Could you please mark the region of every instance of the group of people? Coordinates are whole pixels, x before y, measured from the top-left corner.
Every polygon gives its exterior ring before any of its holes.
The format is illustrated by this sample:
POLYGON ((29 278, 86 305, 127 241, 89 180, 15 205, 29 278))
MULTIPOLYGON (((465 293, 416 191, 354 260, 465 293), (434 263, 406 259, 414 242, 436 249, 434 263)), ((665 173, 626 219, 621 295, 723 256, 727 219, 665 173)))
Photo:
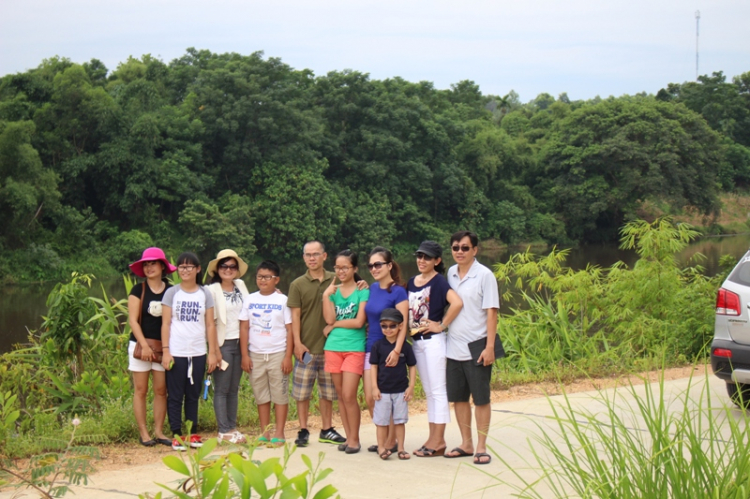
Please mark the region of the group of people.
POLYGON ((415 253, 419 274, 404 282, 399 267, 389 250, 378 246, 371 251, 366 265, 375 281, 370 287, 359 275, 358 255, 347 249, 336 255, 332 273, 323 267, 328 257, 324 244, 316 240, 304 244, 303 257, 308 271, 291 283, 287 297, 278 290, 280 267, 269 259, 256 266, 257 293, 250 293, 241 278, 249 267, 233 250, 222 250, 206 268, 211 284, 202 286, 202 267, 194 253, 181 253, 174 267, 159 248, 149 248, 129 268, 145 280, 132 288, 128 303, 131 330, 129 357, 135 388, 133 407, 143 446, 169 445, 176 450, 202 445, 198 430, 198 400, 207 383, 214 384, 213 400, 220 441, 245 444, 247 438, 237 428, 238 394, 242 370, 249 374, 263 432, 258 440, 269 445, 285 444, 284 428, 288 412, 289 375, 292 379, 291 397, 296 401, 300 427, 294 444, 309 445, 308 418, 313 389, 317 381, 322 426, 318 441, 337 445, 340 451, 350 454, 360 452, 360 411, 357 395, 361 380, 370 414, 377 429, 377 443, 367 448, 387 460, 393 453, 403 460, 412 456, 404 448, 405 428, 417 370, 426 396, 429 425, 428 439, 413 454, 419 457, 473 457, 476 465, 492 461, 485 444, 490 422, 490 380, 494 361, 499 299, 497 283, 491 271, 477 261, 478 237, 470 231, 460 231, 451 236, 451 251, 455 263, 446 274, 439 243, 424 240, 415 253), (449 402, 453 402, 462 442, 448 451, 444 430, 450 420, 449 402), (145 411, 150 377, 153 385, 154 439, 149 433, 145 411), (333 427, 333 403, 337 399, 344 437, 333 427), (474 401, 478 441, 474 446, 470 398, 474 401), (171 287, 165 276, 178 270, 180 283, 171 287), (191 421, 190 438, 183 438, 183 409, 185 420, 191 421), (171 439, 164 434, 165 415, 169 420, 171 439), (271 432, 271 402, 275 412, 275 430, 271 432), (157 358, 161 340, 161 363, 157 358))

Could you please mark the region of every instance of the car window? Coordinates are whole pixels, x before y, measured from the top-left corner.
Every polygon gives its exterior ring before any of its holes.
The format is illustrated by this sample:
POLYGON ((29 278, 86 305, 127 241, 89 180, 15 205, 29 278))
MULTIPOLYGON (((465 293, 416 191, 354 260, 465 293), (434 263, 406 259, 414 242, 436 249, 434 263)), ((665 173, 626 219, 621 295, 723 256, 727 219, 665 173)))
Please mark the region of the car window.
POLYGON ((750 252, 743 257, 743 258, 739 264, 737 265, 728 278, 729 281, 743 285, 750 286, 750 252))

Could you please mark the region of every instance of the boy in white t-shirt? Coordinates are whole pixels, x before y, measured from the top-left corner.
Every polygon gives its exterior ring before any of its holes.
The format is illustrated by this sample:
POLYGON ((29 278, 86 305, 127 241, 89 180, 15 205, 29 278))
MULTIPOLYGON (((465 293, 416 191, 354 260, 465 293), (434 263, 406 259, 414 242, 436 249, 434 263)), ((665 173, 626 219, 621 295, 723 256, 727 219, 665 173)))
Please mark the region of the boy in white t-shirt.
POLYGON ((258 265, 256 271, 256 281, 259 291, 251 294, 244 299, 240 318, 240 348, 242 355, 242 369, 250 374, 251 383, 258 406, 259 419, 263 434, 258 440, 262 443, 268 443, 281 446, 285 443, 284 430, 288 412, 288 376, 292 369, 293 344, 291 311, 287 306, 287 296, 275 291, 280 279, 280 268, 274 261, 266 260, 258 265), (275 405, 276 427, 274 435, 270 436, 270 415, 271 401, 275 405))

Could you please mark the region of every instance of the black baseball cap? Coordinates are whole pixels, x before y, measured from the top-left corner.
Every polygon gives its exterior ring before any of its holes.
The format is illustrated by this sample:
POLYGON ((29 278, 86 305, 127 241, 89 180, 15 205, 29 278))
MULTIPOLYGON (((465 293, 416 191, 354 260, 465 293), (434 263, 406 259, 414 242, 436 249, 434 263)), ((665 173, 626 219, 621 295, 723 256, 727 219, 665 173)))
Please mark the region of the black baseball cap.
POLYGON ((442 257, 442 247, 435 241, 428 240, 422 242, 419 247, 416 253, 422 253, 428 256, 435 258, 442 257))
POLYGON ((380 321, 391 321, 395 323, 400 323, 404 320, 403 316, 401 312, 394 308, 387 308, 382 311, 380 318, 380 321))

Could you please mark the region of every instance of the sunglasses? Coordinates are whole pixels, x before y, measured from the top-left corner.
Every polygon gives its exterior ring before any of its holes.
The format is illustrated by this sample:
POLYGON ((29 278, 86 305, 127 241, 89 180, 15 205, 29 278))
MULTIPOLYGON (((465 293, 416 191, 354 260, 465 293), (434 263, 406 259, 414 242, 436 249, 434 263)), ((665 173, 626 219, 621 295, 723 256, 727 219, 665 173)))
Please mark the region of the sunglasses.
POLYGON ((453 245, 452 247, 452 251, 454 252, 458 252, 460 251, 465 252, 469 252, 472 248, 471 246, 465 245, 460 245, 462 246, 457 245, 453 245))
POLYGON ((385 324, 381 323, 381 325, 380 325, 382 330, 390 330, 394 329, 394 330, 399 328, 399 324, 385 324))
POLYGON ((236 270, 238 269, 238 265, 222 264, 220 266, 219 264, 219 269, 230 270, 236 270))
POLYGON ((417 258, 415 259, 419 260, 432 261, 435 257, 427 255, 424 253, 418 252, 413 255, 417 258))
POLYGON ((388 264, 385 262, 376 262, 371 264, 367 264, 367 268, 371 271, 375 269, 376 270, 380 270, 383 266, 388 264))

